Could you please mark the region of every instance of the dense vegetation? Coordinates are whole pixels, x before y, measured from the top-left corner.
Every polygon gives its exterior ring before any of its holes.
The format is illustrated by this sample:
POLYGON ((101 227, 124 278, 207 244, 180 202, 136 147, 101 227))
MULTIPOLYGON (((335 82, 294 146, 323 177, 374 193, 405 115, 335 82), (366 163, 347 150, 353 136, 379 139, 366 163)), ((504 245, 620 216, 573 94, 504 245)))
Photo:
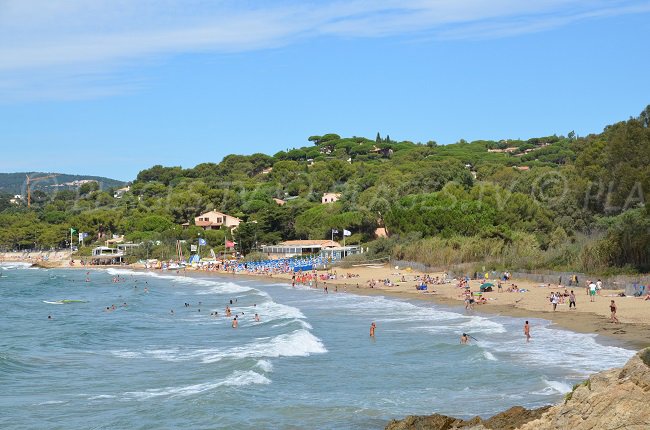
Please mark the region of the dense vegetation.
POLYGON ((92 239, 104 234, 124 234, 130 240, 145 244, 147 254, 169 258, 176 239, 195 241, 200 232, 212 249, 219 250, 228 231, 204 231, 193 225, 183 230, 180 225, 211 208, 240 218, 245 222, 233 233, 240 249, 245 255, 261 244, 296 238, 328 239, 332 228, 352 230, 348 243, 360 243, 370 248, 370 256, 386 256, 419 261, 438 266, 482 262, 498 267, 521 268, 546 268, 592 271, 650 271, 650 207, 647 203, 650 191, 650 105, 639 116, 607 127, 602 133, 581 137, 549 136, 523 140, 459 142, 442 146, 431 140, 425 144, 391 140, 388 136, 343 138, 335 134, 309 137, 310 145, 273 154, 229 155, 219 163, 204 163, 191 168, 154 166, 139 173, 127 194, 117 200, 110 189, 81 188, 76 192, 66 190, 39 200, 31 210, 10 204, 0 197, 0 246, 7 249, 64 246, 70 227, 89 233, 92 239), (319 203, 324 192, 341 192, 341 200, 332 204, 319 203), (389 237, 376 239, 375 231, 379 226, 387 229, 389 237), (287 201, 280 207, 273 198, 287 201))

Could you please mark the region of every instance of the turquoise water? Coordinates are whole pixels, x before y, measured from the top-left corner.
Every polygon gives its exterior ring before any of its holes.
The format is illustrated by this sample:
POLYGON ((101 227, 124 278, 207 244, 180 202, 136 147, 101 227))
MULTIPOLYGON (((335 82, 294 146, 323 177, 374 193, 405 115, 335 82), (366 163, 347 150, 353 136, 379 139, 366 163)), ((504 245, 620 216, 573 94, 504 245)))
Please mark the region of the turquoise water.
POLYGON ((384 298, 311 290, 256 280, 167 276, 122 270, 92 271, 87 283, 85 271, 29 269, 21 265, 0 265, 0 429, 380 429, 392 418, 437 412, 464 417, 487 416, 514 405, 537 406, 559 401, 573 384, 593 372, 622 365, 634 351, 598 344, 594 336, 553 329, 546 320, 531 320, 533 341, 527 345, 523 340, 521 319, 467 313, 461 309, 384 298), (239 328, 233 330, 222 312, 232 298, 234 312, 242 314, 239 328), (480 341, 467 346, 457 344, 461 332, 467 332, 480 341), (368 338, 370 321, 377 322, 376 340, 368 338), (84 302, 52 304, 62 300, 79 300, 84 302), (113 277, 119 274, 125 280, 114 284, 113 277), (262 321, 254 322, 253 313, 258 312, 262 321), (116 311, 103 311, 114 303, 116 311))

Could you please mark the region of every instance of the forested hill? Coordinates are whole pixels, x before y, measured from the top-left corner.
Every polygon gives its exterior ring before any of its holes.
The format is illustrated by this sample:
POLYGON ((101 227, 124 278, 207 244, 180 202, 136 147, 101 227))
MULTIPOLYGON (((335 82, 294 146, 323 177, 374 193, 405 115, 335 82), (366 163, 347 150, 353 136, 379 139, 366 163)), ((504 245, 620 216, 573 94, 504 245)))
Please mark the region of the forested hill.
POLYGON ((16 173, 0 173, 0 192, 13 195, 24 193, 26 188, 26 177, 37 178, 54 175, 54 177, 40 180, 33 183, 32 188, 41 190, 47 193, 55 191, 58 189, 68 189, 78 187, 81 181, 96 181, 101 189, 122 186, 124 182, 108 178, 96 176, 78 175, 55 173, 31 172, 18 172, 16 173))
POLYGON ((518 140, 459 142, 447 145, 398 141, 379 134, 373 139, 329 134, 308 137, 305 146, 272 154, 228 155, 219 163, 208 162, 189 168, 155 166, 140 172, 127 194, 116 197, 102 190, 86 189, 76 195, 60 193, 30 210, 12 206, 0 213, 0 222, 8 227, 0 232, 0 246, 13 247, 36 242, 49 246, 59 244, 70 226, 85 232, 125 234, 129 241, 157 244, 147 255, 171 256, 176 238, 194 242, 200 233, 216 251, 224 242, 224 234, 235 235, 239 252, 252 255, 259 245, 291 239, 328 239, 332 229, 352 231, 347 243, 361 243, 370 248, 369 257, 391 257, 420 261, 439 267, 460 264, 528 269, 541 268, 592 271, 650 271, 650 177, 650 105, 639 116, 608 126, 601 133, 580 137, 573 134, 518 140), (194 225, 182 230, 180 224, 193 223, 195 215, 213 209, 238 217, 244 221, 234 232, 200 230, 194 225), (321 204, 323 193, 339 193, 339 202, 321 204), (28 221, 37 228, 21 228, 28 221))

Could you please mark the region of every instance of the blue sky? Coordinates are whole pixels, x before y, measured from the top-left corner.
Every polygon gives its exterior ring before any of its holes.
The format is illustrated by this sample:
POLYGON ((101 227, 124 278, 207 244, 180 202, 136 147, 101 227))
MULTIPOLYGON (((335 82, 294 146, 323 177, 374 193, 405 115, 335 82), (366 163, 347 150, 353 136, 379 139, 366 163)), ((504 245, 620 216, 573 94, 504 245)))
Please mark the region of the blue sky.
POLYGON ((648 41, 650 37, 650 1, 630 0, 350 0, 346 1, 108 0, 0 0, 0 172, 33 170, 102 175, 124 180, 133 179, 138 171, 156 164, 191 167, 202 162, 219 161, 229 153, 273 152, 306 144, 309 135, 327 133, 373 137, 378 131, 398 140, 450 142, 479 139, 524 138, 553 134, 600 132, 605 125, 636 115, 650 102, 648 41))

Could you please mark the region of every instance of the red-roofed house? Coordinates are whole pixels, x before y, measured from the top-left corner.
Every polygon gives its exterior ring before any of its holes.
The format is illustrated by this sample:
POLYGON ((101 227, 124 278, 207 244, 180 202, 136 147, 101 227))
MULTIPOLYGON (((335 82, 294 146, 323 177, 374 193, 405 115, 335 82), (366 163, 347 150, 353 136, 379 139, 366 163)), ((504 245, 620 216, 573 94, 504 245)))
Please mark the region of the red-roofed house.
POLYGON ((236 228, 241 222, 241 220, 235 217, 222 213, 215 211, 211 211, 206 213, 202 214, 195 218, 195 225, 200 227, 206 230, 216 230, 222 227, 231 228, 236 228))

